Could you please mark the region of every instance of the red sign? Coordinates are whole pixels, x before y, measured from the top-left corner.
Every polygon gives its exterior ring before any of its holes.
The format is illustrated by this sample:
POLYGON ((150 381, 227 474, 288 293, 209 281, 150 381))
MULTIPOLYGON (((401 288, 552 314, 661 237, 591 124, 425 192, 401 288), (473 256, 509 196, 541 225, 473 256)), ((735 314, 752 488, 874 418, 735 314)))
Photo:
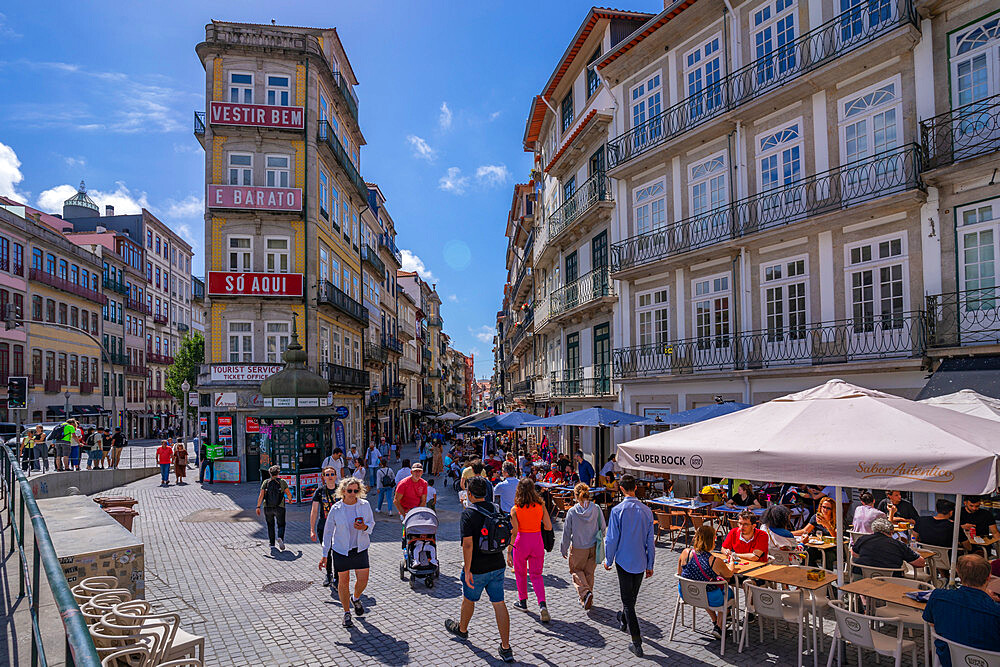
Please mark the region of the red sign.
POLYGON ((286 273, 259 273, 219 272, 209 271, 208 276, 207 292, 209 296, 250 296, 301 297, 303 293, 303 275, 286 273))
POLYGON ((208 185, 208 208, 227 208, 284 211, 300 211, 302 207, 301 189, 293 188, 220 185, 208 185))
POLYGON ((209 111, 211 124, 282 128, 287 129, 304 129, 304 113, 302 107, 258 105, 230 103, 211 101, 209 111))
POLYGON ((245 432, 249 434, 252 433, 260 433, 260 425, 258 419, 254 417, 246 417, 245 428, 245 432))

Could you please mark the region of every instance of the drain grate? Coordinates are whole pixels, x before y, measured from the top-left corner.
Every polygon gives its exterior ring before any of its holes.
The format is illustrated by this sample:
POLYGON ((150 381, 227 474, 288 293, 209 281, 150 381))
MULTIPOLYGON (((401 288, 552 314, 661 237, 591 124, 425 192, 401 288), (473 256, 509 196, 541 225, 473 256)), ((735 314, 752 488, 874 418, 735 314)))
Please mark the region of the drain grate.
POLYGON ((267 584, 262 587, 261 592, 275 594, 285 594, 301 592, 307 589, 313 583, 309 581, 293 580, 287 581, 278 581, 267 584))
POLYGON ((229 550, 247 550, 259 548, 264 544, 260 541, 246 541, 226 544, 222 547, 229 550))

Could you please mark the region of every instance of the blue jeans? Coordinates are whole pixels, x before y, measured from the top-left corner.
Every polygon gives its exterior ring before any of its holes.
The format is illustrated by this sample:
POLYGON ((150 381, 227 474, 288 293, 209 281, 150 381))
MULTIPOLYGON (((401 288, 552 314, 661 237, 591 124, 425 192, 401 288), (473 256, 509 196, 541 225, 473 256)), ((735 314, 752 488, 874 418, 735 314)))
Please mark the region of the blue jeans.
POLYGON ((159 464, 161 475, 161 479, 164 484, 169 482, 170 464, 159 464))
POLYGON ((464 570, 460 570, 460 577, 462 582, 463 596, 471 602, 478 602, 484 589, 491 603, 502 603, 504 599, 504 581, 505 569, 501 568, 490 572, 473 575, 473 585, 470 589, 467 583, 464 570))
POLYGON ((70 455, 69 455, 71 467, 79 467, 80 463, 80 448, 77 444, 70 447, 70 455))
POLYGON ((376 480, 377 468, 369 467, 368 478, 368 484, 369 488, 374 488, 376 484, 376 480))
POLYGON ((395 487, 381 487, 379 490, 376 511, 381 511, 383 500, 386 500, 389 512, 391 515, 393 508, 393 500, 395 487))

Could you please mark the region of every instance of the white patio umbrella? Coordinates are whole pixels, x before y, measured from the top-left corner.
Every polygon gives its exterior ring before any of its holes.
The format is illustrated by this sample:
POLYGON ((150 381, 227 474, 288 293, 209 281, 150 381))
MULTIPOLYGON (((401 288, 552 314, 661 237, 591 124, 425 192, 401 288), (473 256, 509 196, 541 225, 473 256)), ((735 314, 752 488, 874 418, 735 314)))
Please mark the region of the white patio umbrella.
POLYGON ((449 411, 441 415, 436 416, 435 419, 443 421, 454 421, 462 419, 461 416, 453 412, 449 411))
MULTIPOLYGON (((997 488, 1000 429, 996 422, 856 386, 835 378, 825 384, 737 412, 618 445, 621 466, 649 471, 753 479, 774 479, 836 486, 836 498, 844 485, 926 492, 949 492, 959 494, 957 505, 961 506, 961 494, 991 493, 997 488)), ((842 531, 842 504, 836 503, 838 532, 842 531)), ((842 552, 838 549, 838 581, 843 574, 842 552)), ((958 521, 953 539, 957 546, 958 521)))
POLYGON ((925 399, 919 402, 926 404, 950 409, 955 411, 996 421, 1000 421, 1000 400, 980 394, 972 389, 964 389, 951 394, 925 399))

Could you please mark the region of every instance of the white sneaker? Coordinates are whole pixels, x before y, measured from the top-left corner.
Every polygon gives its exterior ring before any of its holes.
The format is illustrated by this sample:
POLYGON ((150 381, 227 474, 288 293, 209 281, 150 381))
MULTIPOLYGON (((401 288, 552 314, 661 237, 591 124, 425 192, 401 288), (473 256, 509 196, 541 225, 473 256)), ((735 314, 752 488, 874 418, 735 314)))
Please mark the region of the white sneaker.
POLYGON ((277 544, 279 551, 284 551, 285 549, 285 544, 283 539, 279 538, 277 540, 277 544))

